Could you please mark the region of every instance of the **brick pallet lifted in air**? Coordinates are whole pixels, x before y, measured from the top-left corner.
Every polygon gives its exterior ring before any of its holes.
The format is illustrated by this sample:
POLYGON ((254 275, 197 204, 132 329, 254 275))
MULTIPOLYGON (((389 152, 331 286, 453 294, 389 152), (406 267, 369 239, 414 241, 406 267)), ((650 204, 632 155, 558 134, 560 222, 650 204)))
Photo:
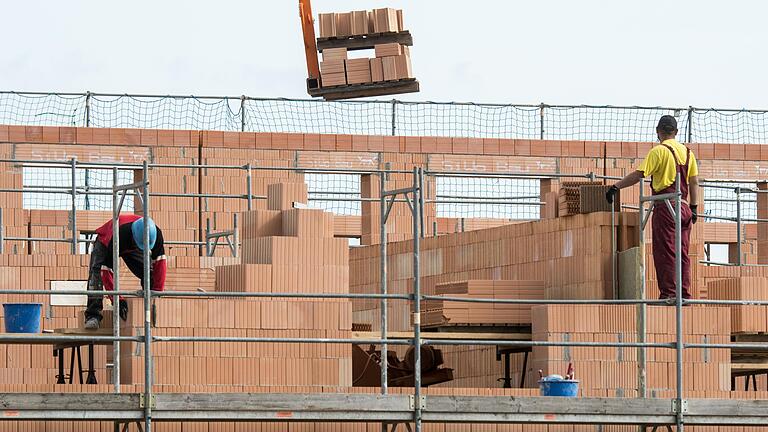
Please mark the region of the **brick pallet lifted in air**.
MULTIPOLYGON (((320 14, 318 19, 320 36, 315 42, 316 48, 322 55, 322 60, 318 65, 319 79, 312 79, 313 74, 311 70, 307 87, 308 93, 314 97, 322 97, 329 100, 418 92, 419 84, 413 75, 409 48, 413 43, 411 33, 403 28, 402 19, 402 11, 389 8, 384 8, 371 11, 356 11, 345 13, 320 14), (375 49, 374 58, 348 58, 348 50, 375 49)), ((318 57, 313 52, 312 57, 318 57)))

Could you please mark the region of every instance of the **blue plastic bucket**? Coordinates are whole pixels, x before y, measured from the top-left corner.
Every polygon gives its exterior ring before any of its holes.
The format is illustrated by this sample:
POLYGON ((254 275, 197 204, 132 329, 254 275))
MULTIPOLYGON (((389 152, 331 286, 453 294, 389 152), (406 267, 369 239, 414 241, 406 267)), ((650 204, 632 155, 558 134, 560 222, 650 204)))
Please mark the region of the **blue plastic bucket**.
POLYGON ((538 381, 540 388, 540 392, 541 396, 572 397, 577 397, 579 386, 579 380, 564 380, 566 379, 554 380, 546 378, 538 381))
POLYGON ((4 310, 5 331, 8 333, 41 333, 41 319, 42 303, 7 303, 2 305, 4 310))

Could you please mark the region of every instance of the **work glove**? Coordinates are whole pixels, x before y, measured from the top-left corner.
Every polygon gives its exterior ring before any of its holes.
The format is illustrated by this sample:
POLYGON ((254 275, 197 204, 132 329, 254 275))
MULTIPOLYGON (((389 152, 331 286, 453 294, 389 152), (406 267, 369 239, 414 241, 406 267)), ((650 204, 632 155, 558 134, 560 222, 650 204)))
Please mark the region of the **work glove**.
POLYGON ((120 318, 124 321, 127 321, 128 315, 128 304, 126 300, 120 300, 119 303, 119 314, 120 318))
POLYGON ((698 218, 697 211, 697 205, 691 205, 690 207, 692 214, 692 218, 691 220, 694 225, 697 221, 697 216, 698 218))
POLYGON ((613 204, 615 196, 618 193, 619 189, 614 185, 610 187, 606 193, 606 199, 609 204, 613 204))

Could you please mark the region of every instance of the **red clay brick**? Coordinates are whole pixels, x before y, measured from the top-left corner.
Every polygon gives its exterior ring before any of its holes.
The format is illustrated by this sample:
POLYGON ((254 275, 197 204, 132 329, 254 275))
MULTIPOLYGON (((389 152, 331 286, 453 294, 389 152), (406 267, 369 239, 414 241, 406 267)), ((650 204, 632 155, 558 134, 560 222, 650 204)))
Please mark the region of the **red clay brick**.
POLYGON ((26 142, 35 142, 39 143, 43 142, 42 127, 36 126, 26 126, 25 129, 26 142))
POLYGON ((545 146, 545 154, 548 156, 560 156, 562 153, 562 148, 561 141, 553 140, 555 141, 546 141, 545 146))
POLYGON ((730 157, 730 145, 728 144, 714 144, 714 159, 729 159, 730 157))
POLYGON ((105 145, 110 143, 110 138, 109 129, 101 128, 96 128, 92 130, 93 134, 93 144, 100 144, 105 145))
POLYGON ((471 154, 482 154, 483 150, 483 140, 479 138, 469 138, 468 141, 468 153, 471 154))
POLYGON ((106 130, 109 132, 109 144, 116 145, 126 145, 125 129, 119 128, 111 128, 106 130))
POLYGON ((336 136, 336 150, 343 151, 352 151, 352 135, 340 135, 342 134, 336 136))
POLYGON ((24 126, 8 126, 8 137, 9 141, 14 142, 26 142, 26 131, 24 126))
POLYGON ((141 129, 140 136, 140 144, 153 146, 158 144, 158 137, 157 130, 141 129))
POLYGON ((251 132, 241 132, 239 139, 240 148, 251 149, 255 148, 256 134, 251 132))
POLYGON ((530 156, 546 156, 547 151, 546 148, 546 141, 540 140, 530 140, 531 144, 530 151, 530 156))
POLYGON ((368 135, 352 135, 352 151, 368 151, 368 135))
POLYGON ((137 145, 141 144, 141 129, 124 129, 124 135, 125 143, 129 145, 137 145))
POLYGON ((293 134, 287 134, 287 149, 300 150, 304 148, 304 134, 291 133, 293 134))
POLYGON ((391 152, 395 153, 399 151, 399 137, 391 136, 384 136, 383 139, 384 152, 391 152))
POLYGON ((320 134, 304 134, 304 148, 308 150, 320 150, 320 134))
POLYGON ((373 135, 368 137, 367 150, 373 152, 380 152, 384 151, 384 137, 377 135, 373 135))
POLYGON ((745 160, 745 144, 730 144, 729 154, 731 160, 745 160))
POLYGON ((438 153, 447 154, 452 152, 452 142, 451 138, 439 137, 436 144, 436 152, 438 153))
POLYGON ((192 145, 191 140, 191 131, 173 131, 173 142, 174 146, 188 146, 192 145))
POLYGON ((404 152, 409 153, 417 153, 421 152, 421 145, 419 137, 405 137, 405 147, 404 152))
POLYGON ((288 139, 287 134, 283 133, 272 133, 272 148, 277 149, 288 149, 288 139))
POLYGON ((434 137, 421 137, 420 140, 421 149, 420 152, 423 153, 427 153, 431 154, 437 152, 437 139, 434 137))
POLYGON ((641 142, 637 144, 637 157, 643 160, 648 153, 652 148, 653 148, 654 144, 646 142, 641 142))
POLYGON ((515 155, 527 156, 531 155, 531 140, 521 139, 514 140, 515 151, 515 155))
POLYGON ((605 157, 621 157, 621 142, 605 142, 605 157))
POLYGON ((320 136, 320 150, 336 150, 336 135, 322 134, 320 136))
POLYGON ((584 141, 585 151, 585 157, 603 157, 603 143, 598 141, 584 141))
POLYGON ((60 143, 59 127, 42 127, 42 141, 45 143, 60 143))
POLYGON ((585 157, 585 145, 584 141, 566 141, 562 142, 563 150, 563 155, 567 155, 573 157, 585 157), (567 144, 567 154, 566 151, 566 142, 567 144))
POLYGON ((699 159, 714 159, 714 144, 706 143, 699 143, 699 150, 696 156, 699 159))
POLYGON ((761 144, 760 147, 760 160, 768 160, 768 145, 764 144, 761 144))
POLYGON ((514 140, 510 139, 498 139, 499 143, 499 155, 505 155, 510 156, 515 154, 514 140))
POLYGON ((0 141, 8 141, 9 139, 9 126, 5 125, 0 125, 0 141))
POLYGON ((499 155, 499 143, 498 139, 489 138, 491 139, 483 139, 483 153, 489 155, 499 155))
POLYGON ((173 136, 173 130, 158 130, 157 133, 158 139, 157 144, 161 146, 172 146, 174 141, 173 136))
POLYGON ((637 144, 633 142, 621 142, 621 156, 625 158, 636 158, 638 153, 637 152, 637 144))
POLYGON ((238 132, 223 132, 222 137, 223 147, 233 149, 240 148, 240 137, 238 132))
MULTIPOLYGON (((76 142, 76 128, 72 127, 60 127, 59 130, 59 142, 65 144, 71 144, 76 142)), ((0 139, 2 139, 2 131, 0 128, 0 139)), ((7 135, 6 138, 7 141, 7 135)))
POLYGON ((469 152, 468 139, 466 138, 452 138, 451 143, 452 141, 452 153, 457 154, 464 154, 469 152))
POLYGON ((761 145, 757 144, 745 144, 744 149, 745 147, 745 160, 750 161, 755 161, 760 160, 761 154, 761 145))
POLYGON ((255 133, 255 148, 260 149, 272 149, 272 133, 255 133))

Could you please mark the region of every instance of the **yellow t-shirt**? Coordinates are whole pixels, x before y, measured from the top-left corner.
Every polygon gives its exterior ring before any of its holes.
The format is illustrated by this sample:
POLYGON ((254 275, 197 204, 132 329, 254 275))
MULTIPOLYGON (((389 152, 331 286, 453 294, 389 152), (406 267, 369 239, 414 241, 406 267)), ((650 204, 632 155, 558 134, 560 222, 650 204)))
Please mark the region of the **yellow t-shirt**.
MULTIPOLYGON (((645 177, 652 176, 652 188, 657 192, 666 188, 674 183, 676 176, 676 167, 677 163, 671 152, 662 144, 665 144, 673 148, 680 164, 684 164, 687 156, 687 147, 681 144, 674 139, 669 139, 664 141, 659 145, 654 146, 649 152, 637 170, 642 172, 645 177)), ((698 176, 698 169, 696 160, 693 152, 690 152, 690 157, 688 163, 687 181, 691 177, 698 176)))

